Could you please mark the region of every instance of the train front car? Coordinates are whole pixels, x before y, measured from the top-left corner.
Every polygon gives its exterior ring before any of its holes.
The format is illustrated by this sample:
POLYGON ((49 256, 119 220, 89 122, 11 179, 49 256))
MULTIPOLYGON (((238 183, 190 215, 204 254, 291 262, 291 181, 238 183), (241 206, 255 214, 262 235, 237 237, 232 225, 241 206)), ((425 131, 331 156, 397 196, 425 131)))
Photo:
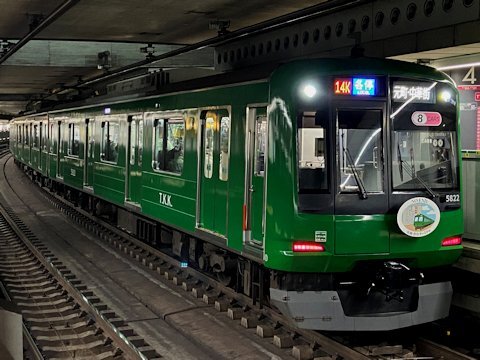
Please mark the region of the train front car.
POLYGON ((445 271, 460 255, 463 228, 460 189, 460 155, 458 138, 457 93, 453 83, 442 73, 424 66, 393 61, 367 59, 299 61, 280 68, 271 76, 265 229, 265 265, 272 270, 270 290, 271 302, 284 313, 289 315, 298 327, 311 329, 368 331, 396 329, 432 321, 448 316, 452 293, 452 288, 445 271))

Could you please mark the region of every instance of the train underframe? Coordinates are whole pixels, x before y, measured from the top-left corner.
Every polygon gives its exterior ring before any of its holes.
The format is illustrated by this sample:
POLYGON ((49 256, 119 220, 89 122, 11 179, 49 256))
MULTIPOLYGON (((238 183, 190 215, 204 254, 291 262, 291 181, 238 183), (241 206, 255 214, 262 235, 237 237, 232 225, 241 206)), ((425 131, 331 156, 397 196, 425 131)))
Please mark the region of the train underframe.
POLYGON ((306 329, 352 331, 378 331, 391 330, 416 325, 432 321, 448 316, 452 294, 451 282, 445 279, 443 269, 434 269, 422 272, 408 268, 408 259, 401 259, 394 261, 368 261, 358 264, 353 271, 346 273, 294 273, 270 270, 254 260, 246 258, 238 254, 143 216, 134 211, 112 204, 97 197, 46 177, 32 169, 22 164, 24 170, 33 181, 66 199, 91 214, 102 218, 122 229, 149 245, 173 255, 187 266, 195 267, 215 277, 223 284, 251 298, 253 304, 261 307, 265 305, 273 306, 290 318, 297 327, 306 329))

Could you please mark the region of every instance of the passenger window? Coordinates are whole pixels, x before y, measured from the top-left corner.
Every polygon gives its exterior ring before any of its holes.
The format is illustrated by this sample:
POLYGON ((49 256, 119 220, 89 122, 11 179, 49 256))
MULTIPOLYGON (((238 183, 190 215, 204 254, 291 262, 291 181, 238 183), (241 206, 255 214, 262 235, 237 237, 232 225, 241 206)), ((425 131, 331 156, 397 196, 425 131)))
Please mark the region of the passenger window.
POLYGON ((298 125, 298 159, 299 193, 323 192, 329 189, 328 183, 327 150, 326 142, 327 140, 327 130, 326 125, 328 122, 328 112, 305 112, 300 116, 298 125))
POLYGON ((32 145, 34 148, 38 148, 39 146, 39 142, 38 125, 33 125, 32 145))
POLYGON ((117 163, 118 159, 119 133, 119 124, 115 122, 107 121, 102 122, 102 133, 101 150, 100 157, 102 161, 117 163))
POLYGON ((157 119, 154 123, 154 159, 153 166, 154 170, 162 170, 180 174, 183 169, 185 124, 183 118, 173 118, 171 119, 157 119))
POLYGON ((79 126, 80 125, 71 123, 69 126, 68 148, 68 155, 75 156, 79 156, 79 151, 80 135, 79 126))
POLYGON ((230 131, 230 117, 222 117, 220 121, 220 154, 219 179, 223 181, 228 181, 229 157, 229 153, 230 131))
POLYGON ((206 122, 204 140, 204 176, 207 178, 212 178, 213 172, 213 161, 214 141, 214 137, 215 121, 213 117, 207 117, 206 122))

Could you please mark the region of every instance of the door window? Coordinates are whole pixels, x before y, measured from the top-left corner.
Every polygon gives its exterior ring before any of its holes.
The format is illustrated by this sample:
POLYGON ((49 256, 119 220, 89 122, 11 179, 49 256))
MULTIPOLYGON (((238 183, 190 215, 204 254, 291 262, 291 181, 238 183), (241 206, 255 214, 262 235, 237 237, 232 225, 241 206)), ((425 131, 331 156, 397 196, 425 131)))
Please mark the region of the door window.
POLYGON ((134 165, 135 163, 135 151, 136 145, 138 141, 137 132, 137 128, 136 121, 132 120, 130 124, 131 127, 130 132, 130 165, 134 165))
POLYGON ((138 165, 140 166, 142 165, 143 153, 143 120, 140 120, 138 124, 138 140, 139 138, 138 145, 138 165))
POLYGON ((255 157, 254 174, 257 176, 264 176, 265 166, 266 136, 267 136, 267 119, 265 115, 260 115, 262 116, 257 116, 256 122, 255 137, 255 147, 254 151, 255 157))
POLYGON ((87 124, 88 132, 88 158, 89 158, 93 159, 94 155, 95 138, 94 135, 94 124, 95 124, 94 120, 89 120, 87 124))
POLYGON ((373 110, 353 109, 339 109, 337 112, 338 136, 338 159, 339 169, 340 191, 345 193, 354 192, 356 193, 365 191, 370 193, 381 192, 384 190, 382 153, 383 155, 382 130, 382 111, 377 109, 373 110))
POLYGON ((207 117, 206 122, 204 140, 204 174, 205 178, 212 178, 213 172, 213 161, 214 141, 214 137, 215 121, 213 117, 207 117))
POLYGON ((79 125, 78 124, 70 123, 69 126, 68 148, 68 152, 67 150, 68 155, 73 156, 79 156, 80 133, 79 125))
POLYGON ((229 157, 230 130, 230 117, 222 117, 220 121, 220 154, 219 179, 223 181, 228 181, 229 157))

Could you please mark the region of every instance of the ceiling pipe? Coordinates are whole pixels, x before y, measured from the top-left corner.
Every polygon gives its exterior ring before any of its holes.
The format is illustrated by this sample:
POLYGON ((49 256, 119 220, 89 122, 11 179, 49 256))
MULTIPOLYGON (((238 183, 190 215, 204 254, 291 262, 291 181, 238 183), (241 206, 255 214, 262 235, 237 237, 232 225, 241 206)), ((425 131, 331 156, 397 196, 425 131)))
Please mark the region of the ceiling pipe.
POLYGON ((159 55, 150 57, 146 59, 117 69, 111 70, 106 74, 99 75, 76 84, 79 87, 90 85, 131 71, 154 62, 214 45, 218 45, 230 42, 240 38, 250 36, 292 24, 321 15, 325 15, 333 12, 360 5, 372 2, 372 0, 330 0, 320 4, 316 5, 281 16, 225 34, 218 37, 212 38, 159 55))
POLYGON ((77 4, 80 0, 67 0, 59 6, 51 13, 36 27, 26 35, 22 38, 6 53, 0 57, 0 65, 4 62, 19 50, 40 32, 57 19, 72 7, 77 4))

